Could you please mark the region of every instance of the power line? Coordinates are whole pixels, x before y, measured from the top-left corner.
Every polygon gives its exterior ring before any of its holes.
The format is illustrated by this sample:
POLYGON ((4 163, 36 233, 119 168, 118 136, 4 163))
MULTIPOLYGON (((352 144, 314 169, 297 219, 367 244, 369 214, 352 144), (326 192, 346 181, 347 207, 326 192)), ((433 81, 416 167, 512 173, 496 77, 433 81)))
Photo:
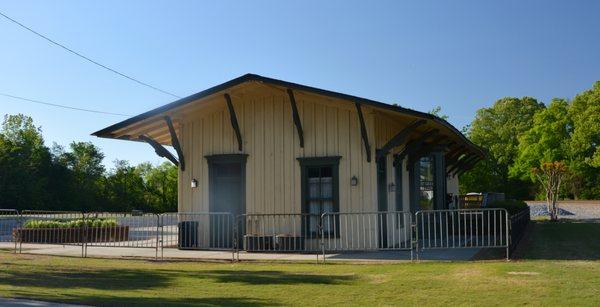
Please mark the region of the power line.
POLYGON ((114 69, 100 63, 78 52, 71 49, 60 43, 55 41, 48 37, 38 32, 15 20, 1 12, 0 11, 0 15, 1 15, 10 21, 14 23, 36 35, 61 48, 92 63, 105 69, 137 83, 152 89, 168 95, 172 96, 176 98, 182 98, 179 96, 151 85, 129 76, 114 69))
POLYGON ((79 111, 102 114, 120 116, 130 117, 132 115, 125 114, 108 112, 88 109, 75 107, 64 105, 45 102, 26 98, 12 95, 0 92, 0 95, 3 96, 11 98, 20 100, 39 104, 56 107, 62 108, 79 111))

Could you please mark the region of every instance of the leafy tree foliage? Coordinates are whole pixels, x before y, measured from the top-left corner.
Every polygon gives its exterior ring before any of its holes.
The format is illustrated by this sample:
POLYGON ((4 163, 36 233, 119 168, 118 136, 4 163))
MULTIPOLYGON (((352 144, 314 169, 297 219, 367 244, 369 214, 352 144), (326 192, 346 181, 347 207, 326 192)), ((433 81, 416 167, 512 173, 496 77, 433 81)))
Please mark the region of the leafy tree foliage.
POLYGON ((471 124, 467 135, 474 143, 486 149, 488 154, 485 160, 479 163, 470 171, 462 175, 460 179, 462 192, 481 191, 505 192, 508 197, 517 198, 526 197, 532 184, 529 180, 524 181, 509 174, 509 169, 513 164, 518 156, 519 150, 519 138, 532 126, 534 114, 545 106, 532 97, 515 98, 509 97, 496 101, 492 107, 478 110, 475 119, 471 124))
POLYGON ((569 109, 569 115, 572 119, 573 123, 573 131, 570 144, 570 148, 572 160, 569 165, 571 172, 576 174, 577 178, 581 181, 581 190, 578 196, 585 199, 600 198, 600 81, 595 83, 592 89, 585 91, 574 98, 569 109))
POLYGON ((149 163, 132 166, 125 161, 115 161, 115 168, 107 172, 103 164, 104 154, 94 144, 87 142, 72 142, 67 149, 55 144, 51 149, 45 146, 41 129, 33 124, 33 120, 29 117, 20 114, 5 116, 0 135, 0 208, 60 210, 129 211, 135 209, 151 212, 175 211, 177 207, 177 168, 167 162, 156 167, 149 163))
POLYGON ((540 167, 549 162, 562 162, 569 171, 564 174, 561 197, 591 199, 600 198, 600 106, 600 82, 596 82, 593 88, 578 95, 571 101, 563 99, 553 99, 547 107, 531 98, 505 98, 498 101, 491 107, 479 110, 475 119, 470 126, 468 134, 472 141, 489 151, 488 158, 460 178, 461 191, 496 191, 505 192, 509 197, 526 198, 543 196, 545 192, 533 184, 535 177, 531 170, 540 167))

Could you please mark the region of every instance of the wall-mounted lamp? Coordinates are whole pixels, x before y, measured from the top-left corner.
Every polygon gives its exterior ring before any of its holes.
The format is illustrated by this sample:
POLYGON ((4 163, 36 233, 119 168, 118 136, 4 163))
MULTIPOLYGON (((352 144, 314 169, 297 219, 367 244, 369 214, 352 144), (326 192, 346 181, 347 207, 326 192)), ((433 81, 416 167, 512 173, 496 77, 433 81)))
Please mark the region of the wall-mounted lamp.
POLYGON ((192 179, 191 182, 191 188, 197 188, 198 186, 198 181, 196 179, 192 179))
POLYGON ((358 178, 356 176, 352 176, 351 181, 351 186, 357 186, 358 184, 358 178))
POLYGON ((393 182, 388 185, 389 192, 395 192, 396 188, 395 183, 394 184, 393 182))

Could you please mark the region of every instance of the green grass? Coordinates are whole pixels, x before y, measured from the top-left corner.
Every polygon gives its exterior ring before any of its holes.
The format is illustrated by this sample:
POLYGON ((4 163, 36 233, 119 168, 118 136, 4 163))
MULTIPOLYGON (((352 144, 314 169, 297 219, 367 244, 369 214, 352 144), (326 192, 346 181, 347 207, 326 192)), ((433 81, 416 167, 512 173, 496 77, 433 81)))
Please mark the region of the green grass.
MULTIPOLYGON (((161 262, 70 258, 11 254, 7 252, 0 252, 0 296, 27 298, 99 305, 322 305, 507 305, 597 305, 600 301, 600 261, 597 255, 597 246, 600 235, 600 224, 565 224, 535 223, 531 237, 524 241, 526 248, 520 252, 524 259, 516 261, 458 262, 436 262, 389 264, 335 264, 235 263, 161 262), (578 258, 588 260, 558 260, 561 254, 552 247, 573 247, 573 239, 593 244, 588 248, 576 247, 585 255, 578 258), (557 236, 558 240, 548 240, 548 236, 557 236), (581 232, 592 232, 587 236, 580 236, 581 232)), ((568 258, 576 253, 565 253, 568 258)))

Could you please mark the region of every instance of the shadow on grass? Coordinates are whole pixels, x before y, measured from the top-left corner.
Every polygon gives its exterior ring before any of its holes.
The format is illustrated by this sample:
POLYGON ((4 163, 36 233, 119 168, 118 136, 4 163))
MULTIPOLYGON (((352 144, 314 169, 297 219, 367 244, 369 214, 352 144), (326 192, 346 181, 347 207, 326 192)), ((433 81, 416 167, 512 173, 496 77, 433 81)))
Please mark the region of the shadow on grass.
POLYGON ((593 221, 563 220, 558 222, 540 221, 531 221, 526 233, 513 254, 513 258, 518 259, 535 259, 558 260, 600 260, 600 221, 593 221))
POLYGON ((9 270, 0 269, 0 285, 52 288, 60 289, 79 288, 83 288, 103 290, 140 290, 165 286, 173 279, 167 274, 145 270, 117 269, 104 270, 62 271, 37 270, 32 266, 23 268, 21 264, 18 269, 13 268, 9 270))
POLYGON ((122 296, 89 295, 81 294, 72 294, 62 295, 60 299, 53 296, 36 293, 31 293, 24 291, 15 291, 12 295, 16 298, 31 299, 51 302, 72 303, 87 304, 95 306, 281 306, 281 304, 274 301, 247 297, 218 297, 190 298, 184 297, 176 299, 172 298, 158 297, 122 296))
POLYGON ((343 284, 353 281, 354 277, 350 275, 324 275, 300 273, 290 273, 281 271, 265 270, 260 271, 240 270, 212 270, 196 272, 188 277, 203 278, 210 278, 217 282, 235 282, 253 285, 286 284, 286 285, 297 284, 321 284, 326 285, 339 284, 343 284))
POLYGON ((80 271, 75 272, 63 271, 36 270, 37 266, 29 266, 20 268, 0 269, 0 286, 8 285, 12 287, 22 287, 10 292, 13 297, 51 301, 56 301, 97 305, 116 306, 142 305, 146 306, 167 305, 212 306, 234 305, 253 306, 278 305, 276 296, 267 300, 248 297, 235 297, 236 293, 213 293, 219 295, 225 294, 232 297, 173 297, 172 288, 175 283, 179 286, 189 283, 201 288, 205 285, 212 287, 219 284, 234 283, 241 283, 247 285, 265 286, 272 285, 296 285, 313 284, 322 285, 345 284, 355 280, 353 275, 323 275, 300 273, 294 273, 272 270, 261 270, 257 271, 236 269, 228 270, 202 270, 192 271, 176 270, 128 269, 119 269, 80 271), (132 296, 132 291, 145 291, 152 297, 132 296), (47 290, 57 294, 51 296, 47 290), (39 291, 41 287, 47 291, 39 291), (81 289, 92 289, 87 291, 81 289))
POLYGON ((28 287, 39 287, 53 289, 85 288, 87 289, 123 291, 165 288, 182 278, 188 279, 199 284, 208 282, 213 283, 229 283, 234 282, 252 285, 280 285, 321 284, 326 285, 347 283, 355 279, 350 275, 324 275, 301 273, 294 273, 271 270, 244 270, 240 269, 224 270, 202 270, 194 271, 149 269, 111 269, 101 270, 79 269, 70 270, 66 267, 41 269, 34 265, 11 265, 0 269, 0 285, 4 285, 28 287))

